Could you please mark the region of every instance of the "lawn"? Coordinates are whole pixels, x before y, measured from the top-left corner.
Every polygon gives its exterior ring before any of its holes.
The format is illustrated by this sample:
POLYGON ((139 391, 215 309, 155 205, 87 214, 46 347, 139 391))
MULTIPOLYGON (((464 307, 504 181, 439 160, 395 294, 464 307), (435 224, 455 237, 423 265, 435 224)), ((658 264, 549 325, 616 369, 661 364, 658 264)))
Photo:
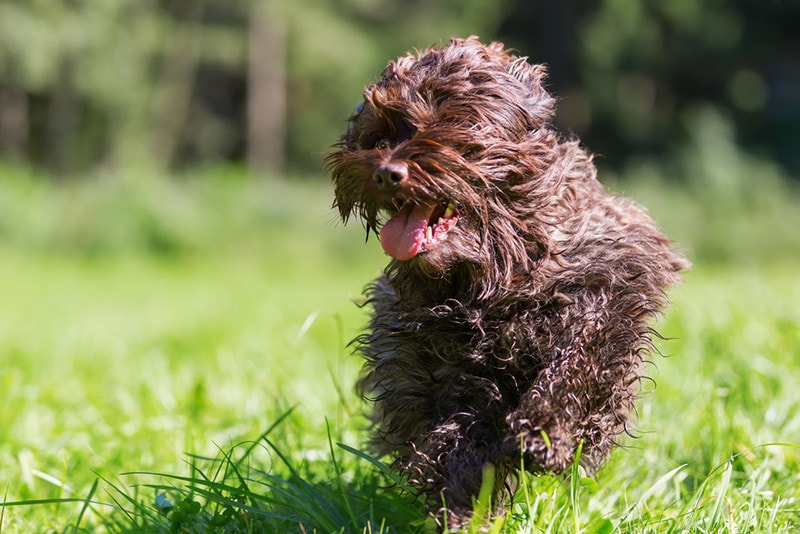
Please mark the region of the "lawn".
MULTIPOLYGON (((378 274, 385 260, 373 239, 364 245, 363 229, 338 225, 330 208, 330 192, 321 180, 255 182, 220 175, 191 182, 112 180, 56 188, 18 175, 0 190, 0 499, 0 532, 393 532, 436 531, 422 509, 380 465, 360 451, 363 443, 361 405, 351 390, 360 364, 346 346, 366 320, 355 303, 365 282, 378 274)), ((639 413, 639 438, 628 440, 593 481, 580 474, 524 479, 505 518, 485 524, 496 532, 792 532, 800 523, 800 300, 794 242, 775 241, 773 219, 796 221, 796 204, 786 199, 737 206, 735 226, 747 234, 724 236, 724 215, 712 209, 702 232, 685 222, 701 218, 703 198, 691 200, 677 190, 649 186, 632 191, 697 260, 684 285, 672 292, 674 305, 657 327, 663 335, 639 413)))

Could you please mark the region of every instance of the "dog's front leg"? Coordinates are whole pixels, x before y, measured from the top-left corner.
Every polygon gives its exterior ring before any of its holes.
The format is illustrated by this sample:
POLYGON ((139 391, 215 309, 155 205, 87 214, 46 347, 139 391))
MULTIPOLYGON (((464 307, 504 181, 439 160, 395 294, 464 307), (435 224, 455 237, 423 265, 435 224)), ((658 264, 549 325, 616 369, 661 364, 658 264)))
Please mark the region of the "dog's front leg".
POLYGON ((616 353, 609 347, 593 347, 598 351, 591 354, 577 351, 556 360, 542 370, 530 390, 523 395, 518 409, 507 415, 509 434, 504 443, 507 455, 518 457, 521 453, 525 469, 534 472, 561 473, 574 461, 579 443, 583 443, 580 462, 590 473, 604 460, 620 434, 626 430, 626 424, 636 398, 641 358, 638 351, 633 350, 616 353))
MULTIPOLYGON (((487 472, 494 474, 494 498, 500 495, 509 468, 502 462, 502 446, 494 423, 487 428, 479 413, 461 413, 438 425, 431 431, 415 438, 414 442, 397 461, 397 466, 409 476, 409 481, 424 489, 428 509, 442 522, 446 521, 448 527, 459 527, 470 518, 474 504, 473 500, 477 497, 487 472), (485 471, 487 465, 493 467, 494 471, 485 471)), ((494 413, 494 421, 502 420, 500 414, 494 413)))

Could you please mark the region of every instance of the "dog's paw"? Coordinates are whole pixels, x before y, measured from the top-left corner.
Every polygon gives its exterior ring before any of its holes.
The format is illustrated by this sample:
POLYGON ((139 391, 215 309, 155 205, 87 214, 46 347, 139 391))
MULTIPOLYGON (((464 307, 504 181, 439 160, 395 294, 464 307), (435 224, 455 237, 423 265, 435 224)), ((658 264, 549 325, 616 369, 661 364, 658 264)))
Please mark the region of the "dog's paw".
POLYGON ((557 474, 562 472, 573 462, 575 453, 575 443, 561 435, 557 433, 549 433, 542 429, 537 430, 522 431, 508 437, 506 443, 506 450, 511 457, 520 462, 524 470, 536 473, 548 473, 557 474))

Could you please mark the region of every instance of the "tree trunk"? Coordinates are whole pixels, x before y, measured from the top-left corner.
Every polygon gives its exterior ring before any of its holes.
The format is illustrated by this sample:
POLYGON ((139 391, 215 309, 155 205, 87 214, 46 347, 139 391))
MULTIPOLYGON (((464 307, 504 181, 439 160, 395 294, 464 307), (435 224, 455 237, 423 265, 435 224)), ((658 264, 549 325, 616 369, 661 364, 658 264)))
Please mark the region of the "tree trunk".
POLYGON ((73 172, 78 158, 75 152, 79 135, 78 129, 80 118, 79 105, 74 85, 74 60, 67 53, 60 59, 56 81, 53 87, 47 113, 46 140, 46 162, 57 178, 65 178, 73 172))
POLYGON ((152 148, 157 162, 167 168, 173 164, 180 146, 181 135, 190 111, 200 52, 200 45, 202 28, 203 2, 196 2, 189 13, 181 20, 173 21, 173 35, 167 39, 168 45, 165 49, 165 57, 163 62, 157 91, 158 95, 154 110, 157 127, 152 148))
POLYGON ((257 7, 252 11, 249 32, 247 126, 247 156, 249 168, 255 173, 278 172, 283 169, 285 161, 286 114, 286 42, 287 38, 285 24, 277 9, 270 9, 268 3, 263 7, 257 7))
POLYGON ((0 86, 0 152, 6 157, 17 159, 23 159, 26 155, 29 130, 28 109, 28 101, 26 93, 22 90, 11 86, 0 86))

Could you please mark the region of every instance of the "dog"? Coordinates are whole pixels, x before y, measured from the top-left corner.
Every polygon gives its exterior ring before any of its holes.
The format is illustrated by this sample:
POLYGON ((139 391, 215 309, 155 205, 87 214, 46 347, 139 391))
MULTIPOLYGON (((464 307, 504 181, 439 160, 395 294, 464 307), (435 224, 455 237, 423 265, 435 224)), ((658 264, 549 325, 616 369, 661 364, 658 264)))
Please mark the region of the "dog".
POLYGON ((356 389, 371 402, 371 451, 392 457, 394 466, 425 499, 431 511, 454 527, 468 520, 488 465, 498 501, 505 483, 520 466, 533 473, 561 473, 576 460, 591 474, 600 466, 623 434, 631 434, 637 396, 653 349, 649 324, 667 304, 666 289, 681 281, 678 272, 690 266, 641 207, 630 200, 606 192, 597 179, 593 159, 575 138, 565 138, 551 127, 555 101, 545 88, 546 69, 506 50, 501 42, 482 44, 474 35, 391 60, 376 83, 367 87, 345 133, 324 160, 334 186, 334 205, 344 222, 358 217, 391 259, 383 275, 366 288, 365 301, 372 313, 367 331, 354 341, 366 361, 356 389))

